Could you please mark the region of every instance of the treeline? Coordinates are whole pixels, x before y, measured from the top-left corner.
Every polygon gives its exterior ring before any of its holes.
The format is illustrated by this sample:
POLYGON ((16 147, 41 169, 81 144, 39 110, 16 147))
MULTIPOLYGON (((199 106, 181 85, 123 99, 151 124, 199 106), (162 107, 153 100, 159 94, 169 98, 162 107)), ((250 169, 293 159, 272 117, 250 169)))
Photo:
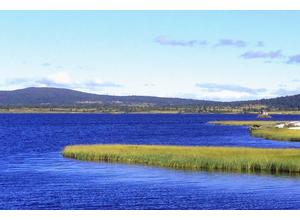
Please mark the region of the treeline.
MULTIPOLYGON (((237 106, 184 106, 160 106, 138 105, 123 106, 117 105, 87 105, 59 106, 43 106, 37 105, 35 106, 4 106, 0 107, 0 112, 88 112, 111 113, 149 113, 153 112, 172 113, 256 113, 260 112, 262 108, 267 109, 264 107, 259 105, 255 106, 245 106, 241 107, 237 106)), ((271 108, 267 110, 272 110, 271 108)))

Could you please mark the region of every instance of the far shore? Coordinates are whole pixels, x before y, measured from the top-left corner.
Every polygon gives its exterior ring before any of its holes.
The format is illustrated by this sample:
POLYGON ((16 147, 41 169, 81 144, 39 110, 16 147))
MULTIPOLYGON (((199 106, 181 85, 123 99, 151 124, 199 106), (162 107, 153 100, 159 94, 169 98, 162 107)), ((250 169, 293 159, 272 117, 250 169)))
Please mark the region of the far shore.
MULTIPOLYGON (((96 109, 80 108, 76 109, 72 108, 55 108, 51 109, 47 108, 12 108, 10 109, 0 108, 0 113, 5 114, 24 113, 44 113, 48 114, 55 113, 62 113, 79 114, 83 113, 106 114, 230 114, 236 115, 251 114, 257 115, 260 113, 258 112, 251 112, 229 111, 220 111, 198 112, 180 111, 174 110, 175 111, 169 110, 162 110, 140 111, 132 111, 128 112, 124 111, 113 111, 115 110, 107 111, 100 111, 96 109)), ((300 115, 300 111, 273 111, 268 113, 271 115, 300 115)))

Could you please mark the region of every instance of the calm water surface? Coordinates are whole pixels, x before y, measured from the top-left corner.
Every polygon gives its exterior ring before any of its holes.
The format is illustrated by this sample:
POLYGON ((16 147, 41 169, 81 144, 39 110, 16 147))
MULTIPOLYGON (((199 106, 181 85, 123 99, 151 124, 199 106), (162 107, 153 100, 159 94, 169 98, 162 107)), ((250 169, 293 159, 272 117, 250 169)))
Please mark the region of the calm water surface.
MULTIPOLYGON (((256 115, 108 115, 86 114, 0 114, 0 209, 300 209, 300 178, 281 176, 253 175, 225 173, 191 172, 178 171, 142 166, 84 162, 63 158, 60 153, 64 146, 71 144, 115 143, 146 144, 157 144, 225 146, 245 146, 275 148, 300 148, 300 143, 271 141, 249 136, 247 127, 211 125, 206 122, 213 120, 256 120, 256 115)), ((273 116, 272 120, 300 120, 300 115, 290 116, 273 116)))

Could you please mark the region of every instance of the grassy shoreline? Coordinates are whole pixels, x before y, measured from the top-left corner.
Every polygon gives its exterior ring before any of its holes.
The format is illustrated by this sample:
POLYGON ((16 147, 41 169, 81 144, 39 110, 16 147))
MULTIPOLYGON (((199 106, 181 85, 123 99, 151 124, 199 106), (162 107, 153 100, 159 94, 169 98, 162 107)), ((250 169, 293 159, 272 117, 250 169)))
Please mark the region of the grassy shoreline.
POLYGON ((250 132, 252 136, 266 139, 271 140, 287 141, 296 142, 300 142, 300 131, 298 130, 292 130, 284 128, 269 128, 261 127, 263 128, 251 129, 250 132))
POLYGON ((224 125, 241 126, 274 126, 279 123, 281 123, 284 121, 261 121, 257 120, 253 121, 237 121, 230 120, 226 121, 211 121, 208 123, 213 124, 224 125))
POLYGON ((283 121, 212 121, 211 124, 225 125, 238 126, 246 126, 250 127, 249 131, 251 135, 255 137, 262 138, 270 140, 287 141, 300 142, 300 130, 293 130, 285 128, 276 128, 275 125, 279 123, 283 123, 283 121))
POLYGON ((203 146, 193 147, 137 145, 76 145, 65 147, 62 153, 64 157, 87 161, 99 162, 99 161, 115 163, 137 164, 175 169, 188 170, 218 171, 252 173, 260 173, 283 174, 296 175, 300 175, 300 150, 296 149, 267 149, 240 147, 207 147, 203 146))

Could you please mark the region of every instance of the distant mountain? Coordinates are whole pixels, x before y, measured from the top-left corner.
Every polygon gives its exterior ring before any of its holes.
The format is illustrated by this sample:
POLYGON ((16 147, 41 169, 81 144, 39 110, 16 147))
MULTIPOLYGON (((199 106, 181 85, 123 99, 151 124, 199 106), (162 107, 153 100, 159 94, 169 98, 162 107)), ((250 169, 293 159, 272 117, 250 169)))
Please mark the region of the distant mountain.
POLYGON ((122 96, 100 95, 67 89, 57 88, 41 88, 31 87, 28 88, 10 91, 0 91, 0 107, 4 108, 7 107, 84 107, 110 106, 115 107, 134 106, 151 107, 152 110, 156 108, 172 108, 176 107, 193 108, 198 108, 198 111, 206 111, 206 108, 248 108, 248 110, 254 106, 258 106, 277 110, 300 110, 300 95, 282 97, 249 101, 222 102, 201 100, 176 98, 169 98, 146 96, 122 96))
POLYGON ((228 102, 229 105, 234 106, 256 105, 261 105, 271 109, 288 110, 300 110, 300 94, 296 95, 288 96, 273 98, 268 99, 264 99, 249 101, 242 101, 228 102))
MULTIPOLYGON (((256 103, 268 106, 270 108, 275 107, 273 108, 286 109, 296 109, 300 110, 300 94, 296 95, 289 96, 267 99, 263 99, 256 101, 252 102, 255 103, 256 103)), ((248 101, 248 103, 251 103, 251 101, 248 101)))
POLYGON ((147 96, 122 96, 100 95, 77 91, 68 89, 56 88, 47 88, 41 87, 39 88, 33 87, 28 88, 10 91, 0 91, 0 106, 45 106, 49 105, 60 106, 88 105, 92 104, 97 105, 139 105, 162 106, 168 106, 177 105, 181 106, 198 105, 212 105, 218 102, 195 100, 191 99, 171 98, 166 98, 147 96))

